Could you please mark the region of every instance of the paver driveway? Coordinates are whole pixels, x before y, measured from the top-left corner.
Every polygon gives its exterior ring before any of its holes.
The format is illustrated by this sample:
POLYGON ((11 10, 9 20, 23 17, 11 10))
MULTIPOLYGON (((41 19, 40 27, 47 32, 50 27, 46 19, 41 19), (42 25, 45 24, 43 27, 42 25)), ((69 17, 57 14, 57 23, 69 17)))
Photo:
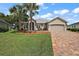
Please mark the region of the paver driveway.
POLYGON ((51 33, 52 37, 52 41, 53 45, 52 43, 54 54, 54 55, 59 56, 71 56, 74 55, 72 56, 78 55, 79 57, 79 33, 66 31, 64 32, 54 32, 52 31, 51 33))

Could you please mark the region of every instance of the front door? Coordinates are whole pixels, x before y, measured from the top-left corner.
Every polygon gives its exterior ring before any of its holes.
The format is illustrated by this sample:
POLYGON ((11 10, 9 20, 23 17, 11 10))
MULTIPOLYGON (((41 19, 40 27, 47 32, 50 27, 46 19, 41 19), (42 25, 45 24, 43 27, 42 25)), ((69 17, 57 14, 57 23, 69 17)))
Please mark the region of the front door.
POLYGON ((34 30, 34 22, 31 22, 30 25, 30 30, 34 30))

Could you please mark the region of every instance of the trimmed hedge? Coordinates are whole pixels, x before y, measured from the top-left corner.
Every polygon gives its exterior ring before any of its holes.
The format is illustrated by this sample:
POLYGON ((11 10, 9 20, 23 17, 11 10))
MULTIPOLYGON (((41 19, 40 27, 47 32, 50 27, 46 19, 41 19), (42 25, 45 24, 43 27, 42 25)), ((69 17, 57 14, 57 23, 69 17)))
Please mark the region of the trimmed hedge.
POLYGON ((79 29, 77 28, 70 28, 66 29, 74 32, 79 32, 79 29))

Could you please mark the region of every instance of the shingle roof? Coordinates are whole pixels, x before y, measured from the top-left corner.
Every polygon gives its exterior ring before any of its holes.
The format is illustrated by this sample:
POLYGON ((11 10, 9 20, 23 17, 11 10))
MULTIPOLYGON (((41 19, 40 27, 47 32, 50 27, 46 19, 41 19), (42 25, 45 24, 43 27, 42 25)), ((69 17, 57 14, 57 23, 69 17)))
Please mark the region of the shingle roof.
POLYGON ((59 17, 57 17, 51 20, 43 19, 36 19, 36 22, 39 23, 50 23, 50 22, 55 20, 58 19, 66 23, 68 22, 63 19, 59 17))
POLYGON ((79 22, 75 22, 77 23, 70 24, 69 27, 70 25, 79 24, 79 22))
POLYGON ((46 23, 50 20, 44 19, 36 19, 36 22, 39 23, 46 23))

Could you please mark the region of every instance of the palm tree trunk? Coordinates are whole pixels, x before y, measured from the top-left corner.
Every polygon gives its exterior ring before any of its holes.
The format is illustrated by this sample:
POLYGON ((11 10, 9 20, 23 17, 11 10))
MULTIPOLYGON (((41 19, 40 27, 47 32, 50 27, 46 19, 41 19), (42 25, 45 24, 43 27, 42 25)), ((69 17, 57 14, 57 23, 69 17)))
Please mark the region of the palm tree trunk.
POLYGON ((31 10, 30 13, 30 27, 31 25, 30 29, 31 27, 30 31, 32 31, 32 21, 31 10))
POLYGON ((30 24, 31 26, 30 29, 31 27, 30 31, 32 31, 32 8, 33 4, 31 4, 30 13, 29 18, 30 16, 30 24))

